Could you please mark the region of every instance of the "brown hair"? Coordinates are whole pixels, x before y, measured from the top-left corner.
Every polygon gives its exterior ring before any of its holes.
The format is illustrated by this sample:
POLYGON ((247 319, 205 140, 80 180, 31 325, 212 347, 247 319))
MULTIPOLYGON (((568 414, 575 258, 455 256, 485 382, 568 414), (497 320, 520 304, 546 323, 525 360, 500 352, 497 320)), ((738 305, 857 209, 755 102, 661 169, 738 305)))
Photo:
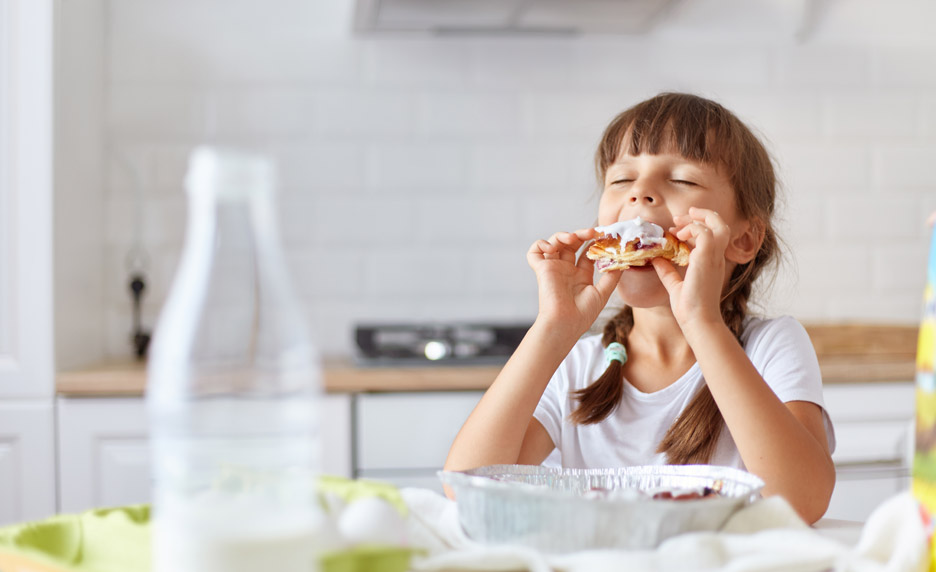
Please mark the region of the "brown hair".
MULTIPOLYGON (((735 115, 717 103, 694 95, 677 93, 662 93, 619 114, 605 130, 595 158, 597 176, 603 188, 606 169, 617 159, 625 145, 628 155, 655 154, 672 148, 685 158, 716 166, 725 173, 734 191, 738 213, 763 234, 763 240, 753 260, 735 267, 721 300, 721 315, 739 342, 754 282, 764 268, 779 258, 779 242, 772 225, 776 192, 776 180, 770 156, 761 142, 735 115)), ((658 452, 665 453, 670 464, 707 463, 713 454, 724 423, 722 416, 707 385, 702 387, 668 430, 658 448, 658 452)), ((573 393, 580 403, 570 416, 573 423, 596 424, 610 415, 623 398, 623 365, 613 360, 600 378, 587 387, 573 393)), ((625 345, 634 323, 632 308, 626 306, 605 325, 602 340, 604 346, 616 341, 625 345)))

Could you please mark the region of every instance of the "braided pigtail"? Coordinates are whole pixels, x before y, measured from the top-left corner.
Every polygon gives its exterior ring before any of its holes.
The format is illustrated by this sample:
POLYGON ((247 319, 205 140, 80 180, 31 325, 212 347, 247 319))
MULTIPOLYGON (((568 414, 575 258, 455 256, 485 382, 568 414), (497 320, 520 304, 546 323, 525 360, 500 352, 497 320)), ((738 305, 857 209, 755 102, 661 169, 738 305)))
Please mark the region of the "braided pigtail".
MULTIPOLYGON (((676 465, 708 463, 713 455, 723 428, 724 420, 708 386, 704 385, 697 393, 664 435, 657 452, 666 454, 668 463, 676 465)), ((747 304, 752 291, 753 281, 752 274, 756 274, 757 265, 750 263, 735 268, 721 304, 722 318, 739 342, 742 334, 747 311, 747 304)))
MULTIPOLYGON (((592 424, 600 422, 609 416, 621 401, 623 397, 623 362, 615 360, 611 360, 606 370, 595 382, 584 388, 573 392, 573 397, 577 399, 579 403, 575 410, 570 414, 570 420, 577 424, 592 424)), ((605 324, 601 343, 606 347, 615 342, 626 346, 627 336, 634 325, 633 312, 630 307, 626 307, 605 324)))

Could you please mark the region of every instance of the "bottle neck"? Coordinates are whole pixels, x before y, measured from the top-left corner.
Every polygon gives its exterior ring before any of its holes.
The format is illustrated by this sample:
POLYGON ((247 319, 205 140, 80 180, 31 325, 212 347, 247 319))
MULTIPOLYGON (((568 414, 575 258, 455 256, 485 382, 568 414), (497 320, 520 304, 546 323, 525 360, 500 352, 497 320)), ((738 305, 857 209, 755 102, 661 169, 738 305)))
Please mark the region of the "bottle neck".
POLYGON ((305 391, 311 387, 309 373, 316 362, 303 317, 289 282, 285 256, 278 237, 271 172, 264 162, 206 151, 195 158, 186 182, 189 209, 186 237, 180 264, 156 329, 151 374, 155 379, 168 380, 153 398, 170 400, 195 396, 241 395, 278 395, 284 392, 305 391))
POLYGON ((189 199, 188 235, 191 242, 197 244, 210 245, 214 259, 229 256, 255 258, 277 257, 279 253, 278 241, 274 222, 275 218, 272 198, 267 194, 257 194, 246 197, 219 197, 211 193, 191 193, 189 199))

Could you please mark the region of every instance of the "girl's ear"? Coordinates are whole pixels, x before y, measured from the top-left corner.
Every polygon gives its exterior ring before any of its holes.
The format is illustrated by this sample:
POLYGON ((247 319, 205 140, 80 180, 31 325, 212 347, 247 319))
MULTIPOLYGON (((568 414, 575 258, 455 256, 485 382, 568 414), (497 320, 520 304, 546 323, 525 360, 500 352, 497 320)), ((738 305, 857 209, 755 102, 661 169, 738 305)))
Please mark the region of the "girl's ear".
POLYGON ((743 221, 740 226, 740 231, 731 238, 727 247, 725 255, 728 260, 740 264, 744 264, 754 259, 763 241, 765 232, 763 226, 756 220, 743 221))

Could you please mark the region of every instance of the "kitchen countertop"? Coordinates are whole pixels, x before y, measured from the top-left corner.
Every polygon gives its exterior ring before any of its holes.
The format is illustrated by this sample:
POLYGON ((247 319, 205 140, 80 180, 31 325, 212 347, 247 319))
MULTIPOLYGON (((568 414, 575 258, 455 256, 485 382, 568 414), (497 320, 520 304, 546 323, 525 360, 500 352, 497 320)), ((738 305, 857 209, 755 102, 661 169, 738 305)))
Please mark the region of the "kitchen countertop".
MULTIPOLYGON (((917 326, 865 324, 807 324, 806 326, 817 352, 825 384, 908 381, 914 380, 917 326)), ((348 360, 325 361, 324 386, 326 391, 333 393, 396 391, 483 390, 492 383, 501 367, 492 365, 459 366, 358 367, 348 360)), ((61 372, 55 377, 58 395, 76 397, 121 396, 141 396, 145 386, 145 365, 141 362, 114 361, 79 370, 61 372)))
MULTIPOLYGON (((461 366, 441 367, 433 366, 389 367, 358 367, 346 361, 326 361, 324 369, 324 389, 331 393, 345 393, 395 391, 486 390, 500 371, 500 366, 461 366)), ((56 377, 57 395, 75 397, 122 396, 139 396, 143 394, 146 380, 145 363, 135 362, 108 362, 85 369, 58 373, 56 377)))
MULTIPOLYGON (((914 380, 917 325, 844 324, 807 324, 806 328, 816 348, 824 384, 908 381, 914 380)), ((485 365, 384 367, 359 367, 346 360, 325 360, 325 390, 331 393, 354 393, 372 391, 446 391, 487 389, 500 370, 500 366, 485 365)), ((140 396, 146 384, 146 369, 142 362, 115 361, 79 370, 61 372, 56 375, 56 390, 59 395, 74 397, 140 396)))

